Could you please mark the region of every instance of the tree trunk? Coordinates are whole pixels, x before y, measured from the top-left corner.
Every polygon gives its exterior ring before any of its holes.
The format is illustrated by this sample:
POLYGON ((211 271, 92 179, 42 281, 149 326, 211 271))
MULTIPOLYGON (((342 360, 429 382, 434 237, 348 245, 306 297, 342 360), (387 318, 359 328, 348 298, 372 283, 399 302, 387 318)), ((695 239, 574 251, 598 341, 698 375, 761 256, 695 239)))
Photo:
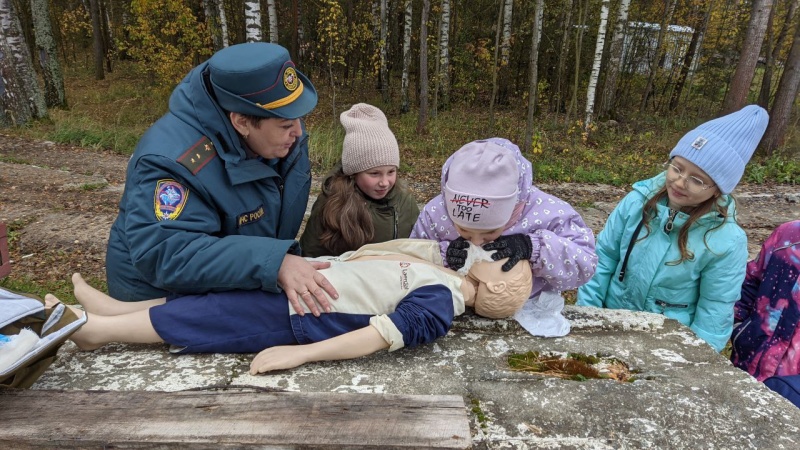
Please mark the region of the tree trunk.
POLYGON ((104 0, 98 0, 98 5, 100 9, 101 28, 103 32, 103 54, 107 72, 112 74, 113 70, 112 52, 113 40, 111 32, 110 19, 107 6, 104 0))
POLYGON ((513 5, 513 0, 505 0, 503 15, 502 39, 501 44, 501 67, 505 67, 509 64, 512 27, 513 5))
POLYGON ((401 113, 406 113, 410 110, 409 99, 409 74, 411 59, 411 45, 412 23, 412 0, 405 0, 404 13, 403 49, 403 63, 401 89, 401 113))
POLYGON ((572 115, 577 113, 577 107, 578 89, 580 81, 580 56, 585 26, 589 7, 588 0, 582 4, 579 0, 578 3, 579 4, 578 11, 579 21, 577 35, 575 42, 575 51, 574 78, 572 88, 572 93, 570 103, 567 109, 566 122, 569 123, 572 115))
POLYGON ((212 44, 215 51, 216 51, 222 48, 222 43, 219 25, 219 18, 215 8, 215 2, 218 0, 202 0, 202 4, 204 12, 205 18, 209 33, 212 39, 212 44))
POLYGON ((416 130, 418 134, 422 135, 427 133, 426 129, 428 117, 428 82, 427 43, 427 25, 430 8, 430 0, 423 0, 423 6, 421 16, 420 41, 420 58, 419 79, 420 103, 418 120, 416 130))
POLYGON ((601 12, 595 51, 593 65, 588 84, 587 91, 586 113, 585 118, 584 129, 588 131, 594 117, 594 107, 596 88, 600 72, 601 63, 605 45, 605 40, 610 0, 601 0, 601 12))
POLYGON ((765 35, 773 0, 754 0, 750 18, 736 68, 721 109, 720 115, 725 115, 741 109, 746 102, 765 35))
POLYGON ((380 0, 380 75, 380 86, 382 99, 384 103, 389 103, 389 89, 387 53, 388 29, 388 7, 387 0, 380 0))
MULTIPOLYGON (((794 22, 794 17, 797 10, 800 5, 800 0, 793 0, 790 4, 783 24, 773 46, 770 37, 766 38, 772 47, 771 51, 766 50, 766 62, 762 79, 761 88, 757 103, 764 108, 768 110, 772 91, 772 80, 774 72, 775 61, 779 58, 780 52, 789 33, 790 28, 794 22)), ((768 28, 768 36, 771 32, 773 19, 777 8, 773 8, 770 17, 768 28)))
POLYGON ((498 89, 498 73, 500 69, 499 66, 499 49, 501 30, 501 23, 504 10, 504 3, 501 2, 496 23, 496 31, 494 51, 494 56, 492 68, 492 92, 490 100, 490 111, 489 109, 490 121, 489 126, 491 131, 493 132, 495 124, 494 110, 498 89))
POLYGON ((536 0, 534 11, 534 16, 532 34, 531 50, 529 63, 528 104, 525 140, 523 150, 528 150, 532 148, 533 140, 534 116, 538 91, 538 57, 544 5, 542 0, 536 0))
POLYGON ((245 0, 244 5, 246 38, 246 42, 262 42, 261 8, 261 5, 259 0, 245 0))
POLYGON ((32 15, 34 26, 36 48, 42 70, 45 88, 45 102, 47 107, 67 107, 63 78, 59 63, 55 41, 53 37, 48 4, 47 0, 31 0, 32 15))
POLYGON ((450 79, 449 74, 449 40, 451 12, 450 7, 450 0, 442 0, 441 8, 442 8, 439 39, 439 52, 437 78, 438 89, 436 94, 437 98, 437 106, 433 109, 438 111, 438 105, 445 109, 449 106, 449 83, 450 79), (438 93, 441 93, 441 105, 438 101, 438 93))
POLYGON ((776 149, 784 144, 790 117, 793 105, 800 89, 800 26, 796 26, 793 42, 778 87, 772 109, 770 113, 770 120, 761 144, 769 155, 773 154, 776 149))
POLYGON ((700 52, 702 38, 706 32, 715 1, 710 1, 705 12, 702 16, 696 10, 693 15, 698 19, 693 23, 694 29, 690 43, 686 53, 684 56, 681 69, 675 84, 675 89, 673 90, 669 105, 669 110, 674 111, 678 105, 685 85, 693 71, 700 52))
POLYGON ((0 121, 0 125, 22 125, 35 118, 41 118, 47 115, 46 103, 36 76, 28 46, 25 41, 18 15, 11 0, 0 0, 0 76, 0 121))
MULTIPOLYGON (((511 69, 509 66, 510 62, 513 15, 513 0, 503 0, 501 8, 503 13, 501 37, 499 42, 500 52, 500 59, 497 65, 498 89, 498 93, 496 96, 496 103, 504 104, 508 104, 509 100, 509 91, 511 88, 513 77, 511 69)), ((522 73, 522 70, 516 70, 515 73, 522 73)))
POLYGON ((95 78, 97 80, 104 80, 104 71, 103 64, 104 60, 103 37, 103 33, 100 21, 100 13, 99 2, 102 0, 90 0, 90 7, 93 35, 93 39, 95 78))
POLYGON ((269 42, 274 43, 278 43, 279 39, 278 28, 278 20, 276 10, 275 0, 267 0, 267 8, 269 24, 270 39, 269 42))
POLYGON ((616 96, 618 79, 621 67, 623 44, 627 29, 630 0, 622 0, 620 4, 615 30, 610 47, 609 56, 605 73, 605 78, 598 116, 607 117, 613 110, 616 104, 616 96))
POLYGON ((655 55, 650 65, 650 71, 647 84, 644 90, 640 107, 640 112, 644 111, 648 101, 654 89, 655 79, 659 70, 659 66, 664 50, 664 41, 668 31, 669 24, 672 18, 678 0, 668 0, 662 22, 661 22, 656 44, 655 55))
POLYGON ((565 86, 564 75, 566 66, 566 62, 569 56, 569 48, 572 25, 572 12, 575 0, 570 0, 564 12, 563 23, 563 33, 557 65, 555 83, 556 87, 554 97, 551 102, 553 105, 550 110, 558 113, 562 111, 565 86))
POLYGON ((224 4, 224 0, 218 0, 219 23, 220 27, 222 43, 222 47, 229 47, 229 41, 228 28, 225 9, 224 4))

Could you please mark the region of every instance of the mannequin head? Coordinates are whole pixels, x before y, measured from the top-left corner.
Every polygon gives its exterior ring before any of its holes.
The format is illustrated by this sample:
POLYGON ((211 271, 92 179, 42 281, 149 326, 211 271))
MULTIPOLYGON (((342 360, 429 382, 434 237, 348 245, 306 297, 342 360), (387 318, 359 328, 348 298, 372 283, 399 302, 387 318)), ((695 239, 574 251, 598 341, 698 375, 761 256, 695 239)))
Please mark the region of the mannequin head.
POLYGON ((473 307, 476 313, 484 317, 496 319, 510 317, 521 308, 532 292, 532 273, 529 261, 520 261, 509 272, 503 272, 501 268, 508 258, 494 262, 480 261, 471 266, 466 278, 475 286, 476 294, 473 303, 467 305, 473 307))

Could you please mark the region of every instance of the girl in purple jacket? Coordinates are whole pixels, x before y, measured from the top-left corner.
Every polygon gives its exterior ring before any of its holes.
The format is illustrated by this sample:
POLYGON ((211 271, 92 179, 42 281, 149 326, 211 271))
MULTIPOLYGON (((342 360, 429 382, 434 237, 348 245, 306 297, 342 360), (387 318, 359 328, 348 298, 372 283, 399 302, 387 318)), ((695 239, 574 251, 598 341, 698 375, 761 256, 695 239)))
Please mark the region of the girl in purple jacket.
MULTIPOLYGON (((438 241, 443 258, 451 269, 458 270, 466 264, 469 244, 494 252, 492 259, 510 258, 502 269, 509 270, 522 259, 530 261, 533 274, 532 299, 527 306, 535 310, 536 324, 526 329, 537 335, 550 336, 565 335, 569 330, 569 323, 560 315, 564 300, 556 301, 538 302, 543 291, 560 291, 574 289, 584 284, 593 276, 597 261, 594 236, 581 217, 569 204, 556 197, 545 193, 532 185, 532 164, 524 158, 516 145, 502 137, 470 142, 448 158, 442 169, 442 192, 424 207, 411 233, 412 238, 432 239, 438 241)), ((561 297, 548 295, 541 298, 552 299, 561 297)))

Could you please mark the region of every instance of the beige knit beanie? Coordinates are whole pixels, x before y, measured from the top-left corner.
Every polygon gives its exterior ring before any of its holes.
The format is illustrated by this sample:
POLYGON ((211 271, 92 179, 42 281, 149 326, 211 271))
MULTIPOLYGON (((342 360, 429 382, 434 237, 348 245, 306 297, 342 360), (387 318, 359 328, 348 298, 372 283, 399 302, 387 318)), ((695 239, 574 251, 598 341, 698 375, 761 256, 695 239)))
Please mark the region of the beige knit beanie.
POLYGON ((396 138, 389 128, 387 118, 381 110, 369 104, 361 103, 354 105, 340 115, 340 120, 345 130, 345 134, 342 153, 342 166, 344 174, 350 175, 380 166, 389 165, 400 166, 399 147, 396 138))

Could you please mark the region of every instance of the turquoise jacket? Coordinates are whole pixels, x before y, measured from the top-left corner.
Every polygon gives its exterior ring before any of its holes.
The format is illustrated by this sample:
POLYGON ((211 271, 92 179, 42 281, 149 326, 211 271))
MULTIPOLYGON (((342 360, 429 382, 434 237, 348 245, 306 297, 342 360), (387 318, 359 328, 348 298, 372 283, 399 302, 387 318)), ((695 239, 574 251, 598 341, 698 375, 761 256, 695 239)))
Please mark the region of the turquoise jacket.
POLYGON ((675 215, 671 232, 665 231, 671 212, 666 203, 658 205, 657 216, 650 222, 650 234, 644 226, 637 236, 648 236, 634 243, 628 259, 624 279, 620 282, 620 271, 634 233, 641 220, 644 205, 665 183, 664 173, 653 178, 635 183, 632 190, 613 211, 597 241, 598 266, 593 278, 578 290, 578 305, 659 313, 688 326, 717 351, 722 350, 732 333, 734 304, 739 299, 748 256, 746 234, 734 220, 735 207, 731 197, 724 194, 719 201, 727 202, 729 215, 722 225, 712 231, 708 231, 723 220, 717 213, 710 213, 700 218, 689 232, 688 249, 694 254, 693 258, 676 265, 670 263, 680 259, 678 236, 681 228, 689 216, 680 212, 675 215))

